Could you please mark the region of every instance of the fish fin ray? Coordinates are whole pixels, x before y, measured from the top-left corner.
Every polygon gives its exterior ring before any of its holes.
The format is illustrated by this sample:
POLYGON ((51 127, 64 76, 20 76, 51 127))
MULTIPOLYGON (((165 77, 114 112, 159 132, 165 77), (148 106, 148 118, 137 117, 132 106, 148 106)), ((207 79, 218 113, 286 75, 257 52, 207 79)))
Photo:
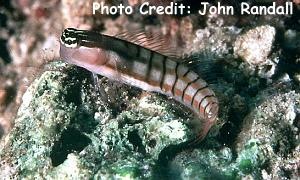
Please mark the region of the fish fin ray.
POLYGON ((168 38, 165 36, 161 34, 157 33, 145 32, 143 30, 137 29, 139 30, 125 31, 120 33, 116 35, 115 36, 115 37, 135 44, 151 50, 174 59, 177 60, 181 59, 183 55, 182 50, 182 48, 176 45, 173 45, 177 43, 172 43, 172 38, 168 38))

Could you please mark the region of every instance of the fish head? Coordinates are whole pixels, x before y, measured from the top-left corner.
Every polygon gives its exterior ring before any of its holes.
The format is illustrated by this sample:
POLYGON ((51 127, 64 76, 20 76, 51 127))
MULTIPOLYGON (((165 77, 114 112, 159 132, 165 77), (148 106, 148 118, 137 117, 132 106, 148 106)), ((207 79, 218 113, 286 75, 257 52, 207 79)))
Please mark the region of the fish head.
POLYGON ((64 30, 60 38, 60 43, 64 45, 65 47, 70 48, 75 48, 79 46, 79 40, 80 36, 78 35, 78 31, 80 31, 73 28, 68 28, 64 30))
POLYGON ((61 59, 71 64, 73 64, 82 67, 91 71, 95 71, 96 68, 104 64, 108 61, 107 51, 103 49, 98 47, 90 47, 82 45, 83 39, 84 39, 84 35, 83 31, 72 28, 68 28, 63 31, 63 32, 60 39, 60 55, 61 59))

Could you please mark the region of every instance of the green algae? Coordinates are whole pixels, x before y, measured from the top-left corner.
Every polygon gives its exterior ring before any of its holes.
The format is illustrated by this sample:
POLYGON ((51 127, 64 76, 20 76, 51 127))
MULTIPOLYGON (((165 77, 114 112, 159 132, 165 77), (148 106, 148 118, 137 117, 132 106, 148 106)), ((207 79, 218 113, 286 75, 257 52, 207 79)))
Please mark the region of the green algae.
POLYGON ((258 140, 252 139, 245 145, 244 149, 240 152, 238 157, 236 161, 236 165, 239 170, 244 174, 250 174, 261 167, 262 167, 265 161, 263 151, 260 146, 258 140))

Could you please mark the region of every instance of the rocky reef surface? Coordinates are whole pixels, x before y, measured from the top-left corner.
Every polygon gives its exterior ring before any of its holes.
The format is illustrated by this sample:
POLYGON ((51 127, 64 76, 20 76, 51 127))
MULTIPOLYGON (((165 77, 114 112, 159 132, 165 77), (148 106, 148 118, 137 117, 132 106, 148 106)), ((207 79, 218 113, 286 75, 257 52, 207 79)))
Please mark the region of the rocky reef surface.
POLYGON ((5 139, 5 148, 1 149, 1 160, 0 177, 18 177, 22 178, 29 177, 35 178, 42 177, 58 178, 87 177, 105 177, 109 178, 126 177, 150 177, 153 166, 157 160, 160 153, 166 146, 183 142, 191 138, 191 134, 184 122, 186 118, 176 115, 177 108, 170 103, 164 102, 163 98, 155 94, 143 93, 138 90, 112 82, 102 83, 103 87, 113 95, 113 101, 117 101, 118 107, 114 108, 109 105, 109 101, 104 102, 91 84, 91 77, 89 73, 82 69, 72 67, 61 69, 65 64, 59 61, 55 66, 60 66, 60 71, 54 69, 46 71, 37 79, 31 85, 23 96, 23 103, 19 109, 14 128, 5 139))
MULTIPOLYGON (((124 30, 126 25, 131 24, 138 20, 151 31, 162 31, 185 44, 185 54, 197 54, 200 62, 194 64, 193 69, 201 74, 210 83, 220 102, 220 110, 218 121, 202 143, 194 147, 186 147, 184 142, 194 137, 192 121, 196 119, 188 109, 172 99, 160 94, 148 92, 101 77, 93 76, 90 72, 61 61, 57 56, 57 41, 53 39, 55 33, 60 32, 59 15, 50 16, 52 8, 44 12, 41 4, 37 2, 25 5, 15 0, 14 8, 19 9, 26 16, 28 24, 9 38, 12 62, 6 61, 0 66, 1 74, 0 78, 5 83, 0 86, 0 164, 0 177, 13 178, 84 179, 88 178, 103 179, 297 179, 300 175, 300 150, 299 139, 300 117, 300 49, 299 38, 300 22, 295 21, 294 16, 228 17, 209 15, 200 18, 193 15, 185 17, 142 17, 137 14, 131 17, 120 16, 114 18, 99 16, 97 22, 92 22, 88 3, 63 1, 48 1, 53 6, 68 10, 63 13, 63 22, 67 27, 79 23, 83 27, 91 27, 108 32, 118 32, 124 30), (42 61, 49 58, 53 59, 35 77, 31 83, 19 83, 33 71, 24 71, 23 66, 42 61), (7 116, 15 117, 11 125, 4 126, 7 116), (41 53, 38 49, 43 47, 55 50, 41 53), (36 25, 35 31, 28 31, 30 22, 36 25), (17 113, 7 110, 14 106, 18 107, 17 113), (39 13, 29 14, 32 9, 39 13), (16 34, 25 34, 17 39, 16 34), (51 31, 44 30, 52 26, 51 31), (38 39, 41 35, 46 38, 38 39)), ((9 32, 9 28, 18 26, 10 23, 7 30, 0 31, 1 37, 9 32)), ((7 17, 14 19, 10 15, 8 7, 7 17)))

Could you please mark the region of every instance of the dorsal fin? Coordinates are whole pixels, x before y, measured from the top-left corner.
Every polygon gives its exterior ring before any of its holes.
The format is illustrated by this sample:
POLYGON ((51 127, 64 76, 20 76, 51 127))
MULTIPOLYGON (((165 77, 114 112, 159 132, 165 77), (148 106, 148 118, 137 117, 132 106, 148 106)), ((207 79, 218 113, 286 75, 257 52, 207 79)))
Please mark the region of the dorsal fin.
POLYGON ((141 46, 157 52, 169 57, 173 58, 174 60, 181 59, 182 57, 182 49, 173 42, 174 39, 166 37, 159 33, 155 33, 147 32, 137 29, 139 30, 135 30, 125 31, 115 35, 115 37, 141 46))

